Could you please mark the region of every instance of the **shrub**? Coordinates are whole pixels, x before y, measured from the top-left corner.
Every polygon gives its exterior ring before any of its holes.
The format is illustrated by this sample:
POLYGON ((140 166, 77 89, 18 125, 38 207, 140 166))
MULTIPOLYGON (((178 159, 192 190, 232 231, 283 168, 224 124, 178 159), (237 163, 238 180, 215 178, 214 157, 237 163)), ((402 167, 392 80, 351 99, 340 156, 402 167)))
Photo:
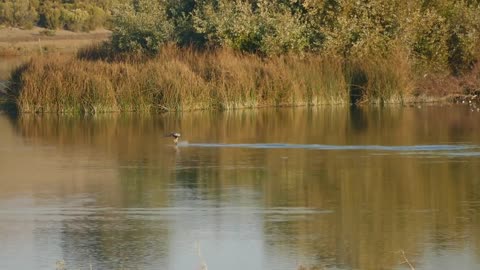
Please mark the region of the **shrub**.
POLYGON ((93 30, 104 25, 106 25, 105 24, 107 20, 107 15, 105 11, 99 7, 98 7, 91 5, 87 5, 85 8, 89 15, 85 22, 84 29, 85 30, 93 30))
POLYGON ((11 26, 30 29, 35 25, 38 19, 38 14, 36 10, 38 7, 38 1, 20 0, 4 0, 0 5, 0 22, 11 26))
POLYGON ((10 25, 12 20, 13 20, 13 14, 12 3, 7 1, 5 2, 0 2, 0 24, 10 25))
POLYGON ((257 13, 254 12, 250 3, 246 1, 237 1, 219 0, 218 3, 205 1, 200 3, 194 11, 194 24, 196 31, 206 36, 207 42, 210 47, 224 46, 247 52, 259 52, 262 46, 262 40, 265 30, 265 26, 257 13))
POLYGON ((479 41, 480 23, 480 6, 470 5, 462 1, 450 3, 445 9, 444 15, 448 23, 448 35, 447 39, 448 55, 448 64, 451 70, 455 75, 459 75, 463 71, 472 68, 475 60, 474 53, 479 41))
POLYGON ((306 25, 298 14, 293 13, 288 5, 267 1, 260 1, 252 3, 240 0, 234 1, 221 0, 217 3, 213 2, 203 2, 195 9, 193 18, 195 29, 200 33, 205 35, 210 46, 225 46, 242 51, 251 52, 258 52, 262 54, 271 55, 295 51, 298 52, 305 50, 309 45, 306 25))
POLYGON ((172 22, 173 26, 175 30, 172 38, 176 43, 182 46, 188 46, 193 45, 199 47, 205 46, 205 39, 203 35, 197 32, 194 27, 192 14, 195 7, 199 1, 191 0, 166 0, 166 7, 167 19, 172 22))
POLYGON ((144 0, 139 0, 132 4, 126 4, 118 6, 113 13, 113 23, 112 44, 117 51, 125 51, 153 53, 158 52, 160 46, 172 38, 174 29, 171 21, 167 20, 165 5, 160 2, 144 0))
POLYGON ((84 30, 88 30, 86 27, 86 23, 89 17, 89 16, 88 12, 79 8, 78 8, 67 6, 68 7, 62 9, 61 14, 61 19, 65 29, 77 32, 78 31, 84 30), (71 8, 73 9, 68 9, 71 8))
POLYGON ((303 52, 309 47, 308 26, 302 21, 302 17, 298 14, 292 13, 291 9, 286 5, 276 5, 269 1, 264 1, 259 4, 259 11, 261 20, 265 26, 265 35, 262 39, 262 51, 269 55, 280 54, 291 52, 303 52))
POLYGON ((42 26, 51 29, 63 28, 74 31, 88 31, 106 25, 110 14, 110 10, 114 4, 129 1, 127 0, 121 0, 91 1, 87 0, 71 1, 47 0, 42 1, 36 0, 31 1, 27 0, 0 0, 0 24, 3 24, 16 27, 30 28, 36 25, 42 26))
POLYGON ((422 12, 418 10, 412 13, 412 21, 407 32, 411 34, 406 37, 408 45, 412 50, 413 56, 416 60, 416 63, 424 69, 429 69, 438 71, 443 70, 447 67, 448 53, 447 41, 448 37, 448 29, 444 18, 434 11, 429 10, 422 12))
POLYGON ((44 2, 40 9, 40 19, 39 24, 44 27, 51 29, 57 29, 63 27, 61 19, 62 13, 62 9, 61 5, 55 2, 44 2))
POLYGON ((338 6, 330 7, 326 12, 331 18, 319 25, 325 36, 325 43, 322 45, 325 51, 347 57, 367 57, 372 55, 381 56, 388 54, 398 35, 401 30, 401 24, 400 19, 402 16, 401 11, 402 1, 393 0, 395 1, 372 0, 370 1, 339 1, 338 6))

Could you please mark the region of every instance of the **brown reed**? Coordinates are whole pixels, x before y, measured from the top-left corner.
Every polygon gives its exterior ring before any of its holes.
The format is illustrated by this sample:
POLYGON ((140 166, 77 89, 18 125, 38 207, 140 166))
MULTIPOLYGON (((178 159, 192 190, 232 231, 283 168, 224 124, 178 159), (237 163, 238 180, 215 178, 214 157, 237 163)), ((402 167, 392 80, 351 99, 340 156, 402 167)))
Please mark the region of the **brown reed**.
POLYGON ((239 53, 228 49, 221 49, 213 51, 201 51, 173 46, 165 46, 158 55, 150 57, 144 56, 116 55, 109 51, 107 46, 101 44, 83 50, 76 56, 68 56, 52 55, 35 57, 12 73, 11 96, 15 97, 13 101, 21 112, 48 112, 71 113, 84 112, 89 113, 127 111, 183 111, 203 109, 231 109, 273 106, 307 106, 327 104, 350 104, 351 100, 352 85, 356 85, 361 88, 362 100, 388 102, 399 102, 410 86, 408 63, 398 69, 399 65, 388 60, 384 60, 347 62, 340 57, 315 55, 287 55, 264 58, 256 55, 239 53))

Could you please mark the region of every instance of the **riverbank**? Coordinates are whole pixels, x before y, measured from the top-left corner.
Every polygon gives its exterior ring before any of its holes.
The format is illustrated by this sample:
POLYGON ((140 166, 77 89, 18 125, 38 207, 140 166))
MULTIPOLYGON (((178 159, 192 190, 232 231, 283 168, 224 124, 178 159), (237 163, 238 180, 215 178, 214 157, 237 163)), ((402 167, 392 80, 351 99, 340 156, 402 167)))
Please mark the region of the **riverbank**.
POLYGON ((80 49, 109 39, 111 32, 105 29, 98 29, 88 32, 75 32, 64 30, 49 30, 45 28, 37 27, 28 30, 11 27, 6 27, 0 26, 0 59, 0 110, 12 109, 15 105, 10 102, 10 97, 6 87, 9 83, 7 74, 16 66, 23 62, 27 62, 29 58, 39 55, 68 55, 72 55, 80 49))
POLYGON ((111 34, 110 30, 100 29, 88 32, 75 32, 64 30, 50 30, 43 28, 37 27, 27 30, 10 27, 6 27, 4 28, 0 28, 0 56, 9 56, 30 55, 48 53, 72 53, 83 47, 87 46, 91 44, 107 40, 111 34))
POLYGON ((257 55, 241 53, 227 49, 203 51, 166 45, 156 56, 136 56, 113 53, 108 45, 102 44, 87 47, 76 54, 53 54, 35 56, 12 72, 9 87, 0 93, 4 108, 16 108, 23 113, 90 113, 113 112, 187 111, 204 109, 221 110, 267 107, 367 104, 390 104, 478 102, 480 95, 480 65, 474 66, 470 72, 461 76, 442 74, 414 72, 412 65, 401 53, 392 54, 385 58, 371 59, 345 59, 337 57, 312 54, 306 55, 284 55, 265 58, 257 55))
MULTIPOLYGON (((479 34, 478 6, 470 3, 425 4, 421 0, 406 4, 400 2, 368 4, 356 1, 346 1, 329 5, 300 3, 227 2, 217 5, 208 2, 191 5, 178 5, 167 2, 152 3, 148 1, 117 6, 107 23, 113 31, 100 30, 84 34, 35 28, 29 31, 5 27, 0 34, 8 44, 2 54, 33 54, 38 56, 14 71, 7 93, 7 103, 13 104, 22 112, 84 113, 138 111, 183 111, 203 109, 220 110, 274 106, 315 106, 327 104, 404 104, 420 102, 446 102, 471 101, 480 95, 480 67, 479 34), (84 45, 96 43, 72 56, 44 55, 51 52, 59 53, 76 51, 84 45)), ((86 6, 75 7, 75 12, 87 11, 84 18, 67 16, 74 6, 64 5, 42 9, 44 19, 49 18, 58 25, 50 28, 93 29, 103 16, 97 16, 86 6), (56 9, 63 10, 59 19, 49 12, 56 9)), ((50 25, 39 21, 35 19, 32 25, 50 25)), ((22 25, 11 19, 9 25, 22 25)))

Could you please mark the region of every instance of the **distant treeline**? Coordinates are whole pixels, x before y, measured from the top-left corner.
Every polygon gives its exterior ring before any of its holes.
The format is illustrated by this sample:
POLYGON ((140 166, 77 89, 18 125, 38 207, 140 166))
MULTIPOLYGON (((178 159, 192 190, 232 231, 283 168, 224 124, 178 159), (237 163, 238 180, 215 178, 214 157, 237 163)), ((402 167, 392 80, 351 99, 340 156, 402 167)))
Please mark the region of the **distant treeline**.
POLYGON ((112 46, 115 51, 130 51, 156 53, 164 43, 203 47, 226 47, 267 56, 289 53, 300 53, 308 52, 332 54, 345 57, 381 57, 399 50, 404 51, 422 70, 429 69, 453 72, 457 74, 471 67, 479 54, 480 26, 480 0, 276 0, 103 0, 0 0, 0 24, 23 27, 38 25, 53 29, 62 28, 77 31, 91 30, 102 25, 113 29, 112 46))
POLYGON ((171 42, 181 45, 192 45, 204 47, 226 47, 268 56, 289 53, 299 53, 310 52, 341 56, 346 58, 381 57, 402 50, 421 70, 452 71, 455 75, 473 66, 479 52, 480 24, 480 0, 337 0, 157 0, 136 0, 116 6, 112 11, 113 36, 112 43, 115 51, 138 51, 156 53, 164 43, 171 42))
POLYGON ((89 31, 99 27, 106 27, 111 14, 112 8, 119 3, 129 1, 115 0, 0 0, 0 25, 4 25, 29 29, 35 26, 39 26, 51 29, 65 29, 73 31, 89 31))

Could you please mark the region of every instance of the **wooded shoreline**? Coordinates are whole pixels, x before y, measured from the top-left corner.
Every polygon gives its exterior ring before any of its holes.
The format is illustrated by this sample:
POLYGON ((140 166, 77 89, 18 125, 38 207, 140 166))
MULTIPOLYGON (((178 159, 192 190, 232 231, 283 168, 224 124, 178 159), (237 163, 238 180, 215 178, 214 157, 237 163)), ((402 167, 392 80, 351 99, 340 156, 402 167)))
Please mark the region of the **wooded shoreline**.
MULTIPOLYGON (((65 29, 76 31, 89 31, 99 27, 106 27, 112 31, 105 42, 84 47, 74 55, 45 54, 56 49, 43 50, 44 46, 38 41, 39 54, 13 72, 8 89, 3 98, 8 104, 22 112, 90 113, 134 111, 184 111, 202 109, 222 110, 271 106, 315 106, 329 104, 402 104, 433 101, 442 102, 466 99, 470 102, 480 95, 480 6, 477 1, 400 1, 368 0, 296 1, 230 0, 182 1, 119 0, 100 6, 91 1, 31 3, 9 0, 0 5, 0 24, 48 27, 42 33, 48 41, 65 29)), ((83 33, 71 35, 81 37, 83 33)))

